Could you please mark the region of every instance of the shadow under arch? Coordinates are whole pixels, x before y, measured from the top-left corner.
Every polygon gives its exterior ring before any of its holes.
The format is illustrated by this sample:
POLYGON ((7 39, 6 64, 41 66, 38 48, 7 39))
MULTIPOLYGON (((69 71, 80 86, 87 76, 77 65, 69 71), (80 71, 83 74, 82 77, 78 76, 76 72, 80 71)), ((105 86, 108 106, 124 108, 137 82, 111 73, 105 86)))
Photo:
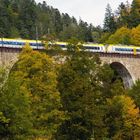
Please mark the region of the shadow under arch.
POLYGON ((116 71, 122 79, 123 81, 124 87, 127 88, 131 88, 134 83, 131 75, 124 65, 118 62, 114 62, 110 64, 111 68, 115 70, 116 70, 116 71))

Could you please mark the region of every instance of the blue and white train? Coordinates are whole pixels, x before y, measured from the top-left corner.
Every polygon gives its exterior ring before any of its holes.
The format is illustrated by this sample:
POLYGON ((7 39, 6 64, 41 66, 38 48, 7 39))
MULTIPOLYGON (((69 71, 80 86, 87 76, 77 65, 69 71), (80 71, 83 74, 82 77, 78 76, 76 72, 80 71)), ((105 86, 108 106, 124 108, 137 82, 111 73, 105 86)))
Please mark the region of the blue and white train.
MULTIPOLYGON (((81 45, 85 46, 84 47, 86 51, 98 53, 108 53, 123 54, 130 54, 135 55, 140 54, 140 46, 128 45, 108 45, 100 44, 90 43, 86 43, 81 45)), ((56 42, 56 44, 65 49, 66 49, 66 45, 68 45, 64 42, 56 42)))
MULTIPOLYGON (((91 43, 86 43, 82 44, 86 51, 98 53, 108 53, 125 54, 130 54, 135 55, 140 54, 140 46, 136 46, 130 45, 129 46, 125 45, 107 45, 91 43)), ((44 49, 44 43, 42 41, 38 40, 32 40, 16 39, 0 38, 0 47, 15 48, 21 48, 27 43, 34 49, 44 49)), ((69 45, 65 42, 55 42, 55 45, 61 46, 62 50, 66 50, 67 49, 67 45, 69 45)))
POLYGON ((3 47, 7 48, 5 47, 10 48, 23 48, 21 47, 26 46, 24 45, 28 43, 33 49, 43 49, 44 47, 43 48, 43 43, 41 41, 37 40, 38 41, 34 40, 30 40, 18 39, 12 39, 4 38, 0 38, 0 46, 3 47))

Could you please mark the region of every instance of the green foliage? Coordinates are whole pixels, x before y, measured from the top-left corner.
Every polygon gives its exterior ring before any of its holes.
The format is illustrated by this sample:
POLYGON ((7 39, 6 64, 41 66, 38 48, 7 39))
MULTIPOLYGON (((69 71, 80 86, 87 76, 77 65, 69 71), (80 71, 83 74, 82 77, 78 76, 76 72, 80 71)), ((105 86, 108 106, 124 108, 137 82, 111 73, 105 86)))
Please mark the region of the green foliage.
POLYGON ((65 40, 63 41, 71 39, 73 37, 78 38, 79 33, 79 29, 77 24, 75 24, 71 23, 71 24, 63 28, 63 31, 60 32, 60 36, 61 40, 65 40))
POLYGON ((110 88, 111 94, 113 96, 109 96, 111 97, 119 95, 126 95, 127 91, 126 89, 125 91, 122 81, 120 79, 116 79, 111 85, 111 90, 110 88))
POLYGON ((125 27, 121 27, 121 28, 117 30, 114 34, 112 34, 106 42, 106 43, 111 44, 123 44, 127 45, 130 44, 131 30, 125 27))
POLYGON ((84 46, 83 48, 82 43, 81 41, 80 43, 78 39, 73 37, 74 38, 69 39, 68 41, 67 48, 68 52, 73 53, 77 52, 82 51, 84 50, 84 46))
POLYGON ((22 139, 27 139, 27 138, 31 133, 32 125, 31 116, 31 112, 29 107, 30 103, 29 99, 25 90, 23 90, 20 86, 20 82, 15 80, 11 78, 9 78, 5 83, 1 89, 0 92, 0 139, 9 139, 13 140, 22 139))
POLYGON ((73 37, 75 37, 80 40, 85 41, 93 41, 91 32, 93 28, 97 28, 90 25, 89 25, 85 22, 81 20, 78 22, 74 17, 70 17, 68 14, 60 13, 58 9, 48 6, 46 2, 40 3, 37 4, 34 0, 0 0, 0 36, 5 37, 17 38, 21 37, 22 38, 35 39, 36 37, 36 28, 38 32, 39 39, 46 38, 48 39, 48 37, 52 36, 56 39, 64 40, 65 41, 72 38, 73 37))
POLYGON ((52 59, 44 53, 36 52, 38 51, 33 51, 29 46, 25 46, 25 47, 19 57, 19 61, 18 62, 14 67, 10 76, 11 77, 20 81, 21 83, 20 87, 24 88, 28 93, 28 95, 30 98, 30 107, 33 123, 34 134, 37 138, 37 136, 52 137, 53 135, 57 130, 57 128, 61 123, 64 118, 64 112, 60 110, 62 106, 60 102, 60 95, 56 87, 57 83, 56 78, 57 77, 56 73, 56 69, 52 59))
MULTIPOLYGON (((128 93, 124 88, 121 80, 116 77, 114 79, 114 73, 107 64, 102 65, 98 57, 85 53, 81 46, 80 41, 90 41, 114 44, 128 44, 140 45, 140 25, 139 0, 133 0, 132 5, 122 3, 119 5, 117 13, 113 13, 110 6, 107 5, 104 23, 104 30, 100 27, 94 27, 81 20, 78 22, 74 17, 70 17, 68 14, 60 13, 59 10, 49 6, 45 2, 36 4, 34 0, 0 0, 0 36, 5 37, 18 37, 35 39, 35 28, 37 27, 39 34, 39 38, 42 38, 48 41, 53 40, 57 40, 68 41, 68 56, 66 56, 66 62, 60 66, 59 72, 57 72, 56 66, 53 62, 55 61, 45 54, 34 51, 27 45, 26 46, 19 57, 19 60, 11 70, 9 77, 7 77, 7 73, 2 69, 0 69, 0 139, 8 139, 12 140, 21 139, 46 139, 69 140, 82 140, 95 139, 100 140, 110 138, 114 140, 125 140, 139 138, 140 125, 139 106, 140 108, 139 91, 140 83, 138 80, 136 83, 128 93)), ((50 50, 55 47, 53 46, 46 45, 50 50)), ((53 50, 58 49, 57 46, 53 50)))
POLYGON ((106 116, 107 117, 105 120, 106 124, 109 128, 109 137, 113 139, 114 140, 119 140, 117 139, 124 140, 133 139, 137 137, 138 139, 140 127, 140 121, 139 108, 137 108, 134 102, 134 100, 129 97, 125 95, 121 95, 119 96, 115 96, 111 99, 108 100, 108 108, 106 116))
POLYGON ((123 3, 123 1, 119 6, 116 13, 117 20, 116 18, 117 24, 117 28, 122 28, 120 27, 128 26, 129 22, 130 14, 131 7, 128 1, 125 2, 127 3, 123 3))
POLYGON ((101 43, 107 44, 105 42, 108 40, 111 34, 112 33, 106 32, 104 32, 101 36, 101 38, 99 40, 100 44, 101 43))
POLYGON ((94 27, 90 28, 93 29, 91 31, 93 42, 98 43, 99 43, 101 37, 103 33, 103 30, 101 26, 96 26, 98 27, 94 27))
POLYGON ((32 0, 15 0, 9 1, 1 0, 0 2, 1 8, 0 15, 1 13, 0 24, 1 22, 0 26, 0 30, 1 36, 6 37, 18 37, 29 38, 29 35, 32 39, 34 37, 35 33, 35 21, 36 17, 35 2, 32 0))
POLYGON ((101 86, 99 88, 102 94, 100 95, 99 93, 98 101, 100 98, 100 104, 104 104, 106 103, 106 99, 111 97, 113 96, 110 90, 112 87, 111 88, 112 84, 112 81, 114 74, 113 70, 112 70, 108 64, 104 64, 103 66, 98 69, 98 77, 102 84, 98 84, 101 86))
POLYGON ((63 109, 68 112, 66 113, 69 117, 60 127, 58 132, 56 136, 56 139, 60 139, 69 140, 73 139, 74 140, 80 139, 81 140, 86 140, 93 136, 94 134, 94 138, 100 139, 104 137, 106 134, 106 130, 102 120, 103 114, 103 108, 102 104, 103 103, 99 104, 101 100, 102 96, 101 97, 102 94, 100 90, 100 82, 101 82, 98 75, 98 71, 100 68, 100 61, 97 56, 93 56, 91 57, 87 54, 83 52, 77 52, 72 55, 72 56, 67 58, 67 62, 64 64, 60 70, 58 80, 58 87, 61 94, 63 109))
POLYGON ((140 23, 140 0, 133 0, 132 3, 130 15, 130 21, 129 19, 130 23, 129 21, 129 27, 132 27, 130 28, 138 26, 140 23))
POLYGON ((14 27, 12 28, 11 29, 10 37, 17 38, 20 36, 19 33, 18 29, 14 27))
POLYGON ((43 52, 33 51, 27 43, 19 57, 19 61, 13 67, 8 77, 6 72, 2 68, 0 71, 1 88, 0 93, 0 139, 20 140, 27 139, 45 139, 49 140, 53 139, 62 140, 82 140, 95 139, 100 140, 104 139, 121 140, 125 140, 139 138, 140 125, 139 106, 139 80, 127 94, 127 90, 125 90, 119 76, 106 64, 102 65, 98 56, 88 53, 78 49, 80 46, 77 39, 74 38, 70 40, 69 47, 72 47, 65 57, 66 61, 61 65, 56 70, 56 64, 53 64, 54 60, 43 52))
POLYGON ((139 46, 140 44, 140 25, 138 25, 135 29, 135 27, 131 29, 130 29, 126 27, 122 27, 119 29, 117 29, 115 33, 110 36, 106 42, 106 43, 111 44, 123 44, 128 45, 132 44, 136 46, 139 46))
POLYGON ((133 86, 131 90, 129 92, 129 96, 131 96, 134 100, 137 106, 140 108, 140 81, 139 80, 137 81, 136 82, 133 86))
POLYGON ((109 4, 108 4, 106 8, 106 11, 104 21, 104 30, 108 32, 114 32, 116 29, 116 24, 114 14, 113 15, 112 10, 109 4))
POLYGON ((1 89, 3 85, 6 80, 7 73, 5 68, 1 67, 0 68, 0 87, 1 89))
POLYGON ((138 26, 140 23, 140 1, 138 0, 133 0, 132 3, 132 5, 130 5, 128 1, 125 3, 121 3, 118 8, 116 12, 112 13, 111 7, 108 5, 107 5, 105 17, 104 24, 104 31, 106 31, 108 33, 115 31, 115 33, 111 35, 109 39, 101 41, 102 42, 104 42, 114 44, 124 44, 128 45, 132 44, 134 45, 138 45, 140 44, 139 37, 139 30, 138 26), (132 28, 132 32, 131 30, 132 28), (122 30, 122 34, 121 32, 122 30))
MULTIPOLYGON (((88 42, 99 42, 104 43, 107 41, 109 33, 114 33, 116 30, 121 28, 122 27, 127 27, 131 28, 136 27, 140 24, 140 4, 139 0, 133 0, 131 6, 127 1, 126 3, 122 3, 119 5, 117 10, 113 13, 111 8, 109 4, 107 5, 105 15, 104 21, 104 25, 103 29, 98 26, 96 27, 81 20, 77 21, 74 17, 70 17, 68 14, 60 13, 59 10, 54 8, 50 6, 45 2, 37 4, 34 0, 0 0, 0 36, 3 37, 20 38, 18 37, 25 38, 36 39, 36 28, 38 31, 39 40, 40 39, 44 38, 48 40, 52 36, 55 40, 59 40, 66 41, 74 37, 81 41, 88 42)), ((124 35, 123 39, 120 41, 124 44, 130 44, 130 40, 129 35, 127 36, 124 35)), ((139 44, 139 42, 132 41, 133 44, 139 44)), ((135 39, 134 35, 133 36, 135 39)))
POLYGON ((133 44, 137 46, 137 45, 140 46, 140 23, 136 28, 132 28, 131 33, 131 44, 133 44))

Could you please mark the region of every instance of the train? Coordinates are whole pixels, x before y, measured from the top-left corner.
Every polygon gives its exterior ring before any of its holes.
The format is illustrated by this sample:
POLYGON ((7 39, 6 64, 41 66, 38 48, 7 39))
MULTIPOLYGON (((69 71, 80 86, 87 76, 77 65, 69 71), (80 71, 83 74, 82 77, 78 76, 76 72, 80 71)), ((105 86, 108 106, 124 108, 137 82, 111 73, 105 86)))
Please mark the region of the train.
POLYGON ((37 40, 32 40, 18 39, 14 39, 4 38, 0 38, 0 45, 1 47, 10 48, 22 48, 22 47, 26 45, 24 44, 28 44, 34 49, 43 49, 44 47, 43 43, 41 42, 43 41, 37 40))
MULTIPOLYGON (((140 46, 128 45, 123 45, 119 44, 115 45, 117 44, 112 45, 114 44, 106 45, 102 44, 90 43, 85 43, 81 45, 85 48, 85 50, 89 52, 100 53, 108 53, 123 54, 127 54, 136 55, 140 54, 140 46)), ((67 43, 65 42, 56 42, 56 44, 65 50, 66 50, 67 46, 67 43)))
MULTIPOLYGON (((83 43, 82 46, 84 47, 85 51, 97 53, 110 53, 123 54, 127 54, 136 55, 140 54, 140 46, 128 45, 119 45, 121 44, 115 45, 108 45, 92 43, 83 43)), ((27 43, 34 49, 44 49, 44 45, 43 41, 39 40, 33 40, 17 39, 1 38, 0 39, 0 47, 15 48, 21 48, 27 43)), ((58 41, 54 42, 55 45, 60 46, 61 49, 63 50, 67 50, 67 47, 68 43, 66 42, 56 42, 58 41)))

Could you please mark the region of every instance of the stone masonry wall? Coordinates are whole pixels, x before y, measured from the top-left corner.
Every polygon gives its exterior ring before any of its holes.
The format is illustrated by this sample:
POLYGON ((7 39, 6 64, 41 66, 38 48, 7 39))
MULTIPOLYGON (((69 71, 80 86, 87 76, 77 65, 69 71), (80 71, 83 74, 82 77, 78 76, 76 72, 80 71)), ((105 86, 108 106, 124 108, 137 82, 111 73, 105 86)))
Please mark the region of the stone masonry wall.
MULTIPOLYGON (((127 55, 113 54, 99 54, 100 58, 103 63, 107 63, 110 64, 114 62, 118 62, 119 63, 123 65, 121 66, 124 66, 130 74, 132 78, 133 82, 134 82, 139 79, 140 79, 140 57, 131 55, 127 55)), ((0 65, 7 66, 8 66, 12 67, 14 64, 18 59, 19 51, 20 53, 21 49, 7 48, 0 48, 0 65)))

